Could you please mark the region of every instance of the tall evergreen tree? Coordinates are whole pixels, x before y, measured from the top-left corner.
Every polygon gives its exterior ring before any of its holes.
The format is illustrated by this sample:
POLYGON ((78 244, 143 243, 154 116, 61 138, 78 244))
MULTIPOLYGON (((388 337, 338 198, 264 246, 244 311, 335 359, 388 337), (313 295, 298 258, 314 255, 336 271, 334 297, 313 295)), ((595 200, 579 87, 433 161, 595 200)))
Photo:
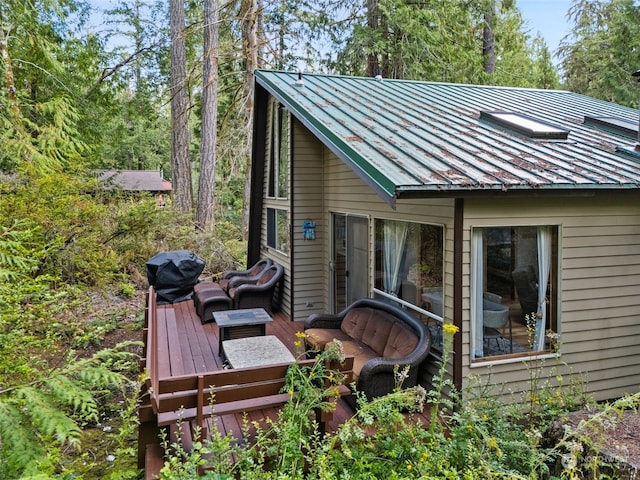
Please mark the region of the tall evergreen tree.
POLYGON ((183 0, 170 0, 171 53, 171 72, 170 76, 171 108, 171 132, 172 136, 171 151, 172 181, 174 196, 174 204, 178 211, 186 213, 191 211, 193 207, 193 199, 189 145, 190 140, 189 121, 190 108, 189 101, 189 93, 186 70, 186 45, 185 12, 183 0))
POLYGON ((243 130, 246 141, 244 142, 245 174, 242 209, 242 231, 243 239, 248 239, 249 209, 251 198, 251 161, 253 138, 253 124, 254 102, 255 83, 254 70, 260 67, 260 39, 261 11, 258 0, 241 0, 239 12, 239 18, 241 25, 242 47, 242 57, 244 61, 243 97, 243 111, 244 121, 243 130))
POLYGON ((563 39, 559 51, 566 87, 572 91, 630 106, 636 106, 638 101, 637 86, 630 75, 640 68, 640 6, 632 0, 575 0, 567 16, 574 25, 570 35, 563 39))
POLYGON ((214 208, 215 178, 217 135, 217 110, 218 106, 217 93, 218 85, 219 13, 218 0, 204 0, 204 31, 202 106, 202 115, 200 169, 197 212, 197 221, 199 226, 204 229, 212 229, 214 220, 214 208))
POLYGON ((106 30, 100 32, 100 37, 110 49, 105 54, 101 75, 91 94, 87 96, 87 102, 100 103, 100 92, 111 92, 110 102, 104 102, 107 112, 101 112, 97 128, 99 147, 99 158, 94 163, 97 168, 154 169, 170 170, 170 123, 165 105, 167 101, 168 76, 163 65, 168 57, 168 30, 162 21, 162 14, 166 14, 165 1, 121 0, 116 7, 104 12, 106 30))

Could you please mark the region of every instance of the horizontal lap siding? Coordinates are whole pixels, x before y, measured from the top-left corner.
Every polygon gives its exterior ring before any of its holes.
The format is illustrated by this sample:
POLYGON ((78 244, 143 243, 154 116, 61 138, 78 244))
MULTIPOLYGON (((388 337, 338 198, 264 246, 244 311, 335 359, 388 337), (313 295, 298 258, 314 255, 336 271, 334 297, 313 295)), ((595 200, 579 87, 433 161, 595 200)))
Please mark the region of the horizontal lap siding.
MULTIPOLYGON (((507 202, 476 201, 467 203, 465 209, 465 265, 470 259, 470 226, 511 225, 560 225, 560 276, 559 285, 561 352, 560 362, 566 363, 574 373, 584 375, 587 381, 586 388, 598 400, 606 400, 638 389, 640 378, 640 197, 636 194, 625 197, 604 194, 594 197, 558 198, 554 200, 511 200, 507 202)), ((528 373, 521 363, 506 365, 491 366, 492 381, 509 386, 524 381, 528 373)), ((463 337, 464 378, 470 373, 482 373, 482 369, 469 369, 469 336, 467 332, 463 337)), ((464 325, 469 326, 469 269, 465 267, 464 290, 464 325)), ((559 364, 553 359, 547 359, 544 365, 553 366, 559 364)))
POLYGON ((292 228, 293 260, 292 274, 296 276, 293 287, 293 316, 295 320, 305 320, 311 313, 327 311, 328 306, 328 280, 327 276, 328 248, 330 229, 325 218, 323 204, 323 149, 320 143, 310 132, 297 122, 293 122, 294 128, 293 146, 294 158, 292 171, 293 175, 293 203, 292 228), (302 223, 310 219, 316 223, 316 240, 304 240, 302 223))
MULTIPOLYGON (((301 125, 295 121, 294 134, 293 191, 294 211, 292 225, 294 252, 293 268, 295 281, 293 298, 295 302, 294 318, 302 321, 311 313, 329 310, 330 283, 328 266, 330 257, 331 213, 336 213, 366 216, 372 222, 373 218, 394 219, 417 222, 431 223, 445 226, 445 289, 452 292, 453 278, 453 218, 454 200, 398 200, 396 211, 384 201, 347 166, 301 125), (302 221, 310 219, 316 222, 316 241, 302 241, 302 221), (308 301, 312 307, 306 307, 308 301)), ((370 223, 369 250, 370 290, 372 286, 374 266, 373 251, 373 223, 370 223)), ((453 306, 447 303, 446 308, 451 318, 453 306)))

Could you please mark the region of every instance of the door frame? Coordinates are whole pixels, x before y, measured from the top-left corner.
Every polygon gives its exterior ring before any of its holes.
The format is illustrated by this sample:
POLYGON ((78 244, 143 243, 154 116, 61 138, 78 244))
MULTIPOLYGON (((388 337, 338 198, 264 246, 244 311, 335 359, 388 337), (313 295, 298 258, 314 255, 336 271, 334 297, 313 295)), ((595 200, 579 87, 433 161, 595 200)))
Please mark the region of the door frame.
POLYGON ((371 221, 370 216, 366 215, 330 211, 330 248, 329 271, 329 311, 337 313, 353 301, 353 289, 350 285, 350 279, 358 277, 366 279, 366 292, 368 297, 371 292, 370 283, 370 251, 371 221), (362 221, 366 222, 366 233, 364 243, 358 246, 365 252, 367 258, 365 262, 357 262, 353 266, 348 252, 353 251, 354 244, 350 244, 351 238, 350 220, 362 221), (345 274, 343 279, 338 278, 337 257, 339 253, 343 253, 345 274), (337 218, 344 218, 343 231, 339 231, 336 225, 337 218), (339 292, 341 282, 344 286, 344 291, 339 292), (355 268, 359 268, 359 272, 353 273, 355 268), (344 299, 339 299, 342 292, 344 299), (344 243, 340 247, 338 243, 344 243))

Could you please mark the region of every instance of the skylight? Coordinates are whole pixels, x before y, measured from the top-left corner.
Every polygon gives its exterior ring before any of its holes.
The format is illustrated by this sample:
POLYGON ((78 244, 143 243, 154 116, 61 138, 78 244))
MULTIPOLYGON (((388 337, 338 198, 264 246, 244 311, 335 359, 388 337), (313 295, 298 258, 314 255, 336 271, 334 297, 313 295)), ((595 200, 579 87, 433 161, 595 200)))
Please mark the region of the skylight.
POLYGON ((612 130, 616 132, 631 136, 636 136, 638 133, 638 121, 634 121, 619 117, 611 116, 592 116, 584 115, 584 123, 589 123, 612 130))
POLYGON ((494 123, 517 132, 530 138, 539 139, 565 140, 568 138, 569 130, 563 128, 527 115, 515 112, 489 111, 480 111, 480 118, 494 123))

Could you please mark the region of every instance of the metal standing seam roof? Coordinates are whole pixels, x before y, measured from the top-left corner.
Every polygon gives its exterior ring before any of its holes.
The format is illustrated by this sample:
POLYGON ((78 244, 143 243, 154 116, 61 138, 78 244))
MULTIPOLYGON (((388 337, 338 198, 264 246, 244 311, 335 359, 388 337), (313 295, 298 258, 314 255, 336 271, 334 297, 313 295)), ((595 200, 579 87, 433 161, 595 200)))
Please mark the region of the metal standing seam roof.
POLYGON ((640 183, 640 155, 616 151, 619 145, 633 151, 636 139, 584 123, 584 116, 614 116, 638 123, 638 111, 567 91, 426 82, 309 74, 302 75, 302 86, 297 85, 298 73, 256 70, 256 81, 278 100, 337 155, 350 165, 377 190, 392 199, 406 194, 437 195, 447 192, 457 194, 470 191, 628 189, 637 189, 640 183), (571 131, 567 140, 532 139, 508 129, 479 118, 482 110, 521 113, 571 131))

